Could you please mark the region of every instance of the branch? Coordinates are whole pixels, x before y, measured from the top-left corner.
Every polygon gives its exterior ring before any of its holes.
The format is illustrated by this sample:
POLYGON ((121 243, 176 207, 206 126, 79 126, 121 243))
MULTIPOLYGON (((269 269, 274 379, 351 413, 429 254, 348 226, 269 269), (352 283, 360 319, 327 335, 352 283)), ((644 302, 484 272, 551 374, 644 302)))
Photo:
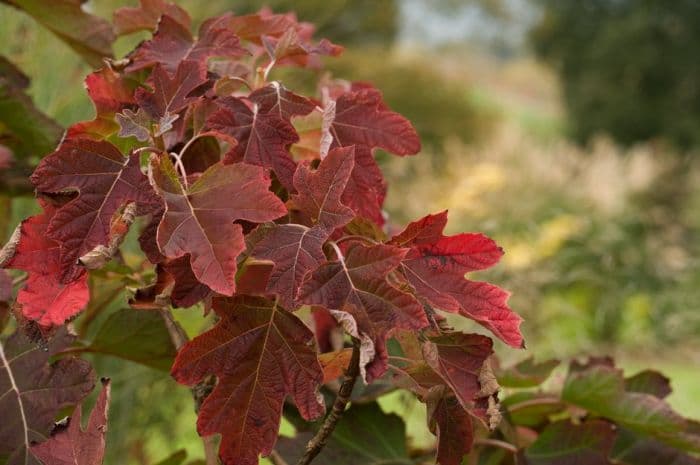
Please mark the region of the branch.
MULTIPOLYGON (((174 320, 172 314, 168 308, 161 308, 159 311, 164 321, 172 342, 178 351, 187 343, 189 339, 182 327, 174 320)), ((195 406, 195 412, 198 413, 203 402, 213 389, 214 383, 214 378, 210 377, 193 386, 191 390, 195 406)), ((215 436, 202 436, 205 455, 205 459, 206 465, 219 465, 215 436)))
POLYGON ((353 340, 353 350, 351 360, 345 374, 345 378, 339 390, 336 398, 330 412, 317 432, 307 445, 306 452, 297 463, 297 465, 307 465, 320 453, 342 416, 350 399, 352 392, 360 371, 359 363, 360 357, 360 344, 358 340, 353 340))

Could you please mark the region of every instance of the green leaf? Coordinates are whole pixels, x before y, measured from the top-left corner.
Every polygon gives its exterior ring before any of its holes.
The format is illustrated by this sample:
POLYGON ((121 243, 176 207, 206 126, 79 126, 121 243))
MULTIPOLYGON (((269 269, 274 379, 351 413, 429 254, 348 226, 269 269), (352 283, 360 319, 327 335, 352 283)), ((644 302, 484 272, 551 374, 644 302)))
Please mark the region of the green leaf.
POLYGON ((65 42, 87 61, 91 66, 98 68, 102 66, 102 59, 106 57, 112 57, 112 43, 115 38, 111 24, 103 19, 85 12, 82 8, 83 0, 4 0, 2 1, 22 10, 65 42))
POLYGON ((176 353, 176 351, 164 322, 159 313, 154 311, 142 311, 130 309, 121 309, 111 315, 99 329, 92 343, 86 347, 85 351, 109 355, 139 363, 160 370, 169 371, 176 353))
POLYGON ((611 456, 617 463, 627 465, 656 465, 660 464, 669 465, 700 465, 700 460, 667 445, 659 441, 641 436, 629 430, 622 428, 619 432, 611 456))
POLYGON ((32 101, 24 91, 29 82, 25 75, 4 57, 0 56, 0 139, 2 143, 11 149, 16 159, 24 159, 32 156, 40 157, 52 151, 62 136, 63 130, 58 124, 35 107, 32 101))
POLYGON ((651 394, 660 399, 667 397, 672 392, 669 379, 660 373, 650 370, 645 370, 625 379, 625 390, 628 392, 634 392, 651 394))
POLYGON ((526 449, 524 455, 527 465, 571 465, 575 464, 596 465, 607 465, 612 464, 608 458, 615 439, 615 426, 602 420, 589 421, 583 424, 576 425, 565 419, 547 426, 532 445, 526 449))
POLYGON ((535 427, 546 422, 550 416, 561 412, 567 408, 565 403, 546 395, 534 392, 518 392, 502 400, 502 406, 507 410, 509 420, 516 425, 535 427))
POLYGON ((560 360, 550 360, 536 364, 533 357, 530 357, 507 369, 500 370, 496 373, 499 384, 504 387, 524 388, 535 387, 541 384, 550 376, 552 372, 559 364, 560 360))
MULTIPOLYGON (((354 404, 345 413, 325 446, 314 462, 320 465, 376 465, 409 464, 413 463, 407 454, 405 426, 401 418, 397 415, 384 413, 376 402, 368 404, 354 404)), ((281 437, 274 448, 290 463, 296 463, 305 450, 308 440, 312 438, 319 425, 317 422, 312 430, 302 431, 292 438, 281 437)))
POLYGON ((626 391, 622 372, 612 366, 603 364, 574 368, 567 377, 562 393, 562 399, 583 408, 596 415, 607 418, 636 432, 654 437, 666 443, 690 451, 700 451, 700 435, 691 421, 687 420, 674 411, 667 403, 651 394, 626 391))

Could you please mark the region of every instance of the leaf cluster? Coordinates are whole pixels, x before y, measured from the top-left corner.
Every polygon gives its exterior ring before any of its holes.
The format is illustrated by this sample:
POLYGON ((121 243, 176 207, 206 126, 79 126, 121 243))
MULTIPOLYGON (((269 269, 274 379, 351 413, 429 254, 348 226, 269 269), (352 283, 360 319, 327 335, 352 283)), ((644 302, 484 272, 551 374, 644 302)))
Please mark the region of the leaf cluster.
MULTIPOLYGON (((273 454, 285 403, 293 404, 307 422, 327 416, 308 447, 323 446, 342 415, 356 381, 386 390, 409 389, 428 405, 431 427, 439 439, 438 462, 458 463, 472 443, 472 419, 491 428, 498 423, 497 387, 488 361, 493 352, 491 337, 454 331, 445 323, 445 311, 474 321, 514 348, 523 346, 519 317, 507 306, 508 293, 493 285, 464 278, 466 273, 491 267, 503 252, 490 238, 474 233, 444 236, 448 212, 428 215, 392 235, 382 208, 387 186, 373 154, 377 148, 401 156, 417 154, 422 146, 412 124, 385 104, 381 92, 369 84, 323 79, 315 95, 301 96, 270 77, 274 67, 320 67, 320 57, 340 55, 343 47, 313 37, 313 28, 290 14, 260 13, 242 16, 226 14, 206 20, 193 35, 189 15, 175 4, 144 0, 139 7, 119 9, 114 15, 114 34, 151 30, 153 35, 122 60, 109 59, 84 82, 95 109, 95 119, 72 124, 56 149, 42 159, 30 177, 42 212, 21 222, 0 254, 0 266, 20 272, 17 292, 4 292, 22 332, 49 344, 68 327, 77 325, 82 339, 63 348, 61 362, 81 362, 68 354, 86 352, 108 354, 162 369, 177 350, 170 374, 180 383, 192 386, 198 411, 197 429, 201 436, 221 435, 219 457, 224 464, 255 464, 261 455, 273 454), (102 292, 95 282, 111 278, 135 288, 126 308, 111 314, 87 342, 85 329, 103 310, 102 292), (215 314, 213 325, 190 341, 170 315, 170 308, 197 306, 215 314), (122 244, 128 233, 138 236, 138 257, 125 261, 122 244), (327 406, 322 393, 335 393, 335 404, 327 406)), ((24 463, 57 461, 66 443, 89 442, 94 432, 69 426, 65 434, 55 433, 55 446, 41 438, 7 440, 10 455, 24 457, 24 463)), ((11 388, 7 401, 24 412, 23 391, 11 388)), ((81 460, 91 463, 101 460, 101 449, 90 449, 81 460)), ((8 358, 4 365, 8 380, 18 374, 8 358)), ((64 396, 59 386, 47 392, 57 398, 64 396)), ((95 412, 106 410, 105 399, 95 412)))

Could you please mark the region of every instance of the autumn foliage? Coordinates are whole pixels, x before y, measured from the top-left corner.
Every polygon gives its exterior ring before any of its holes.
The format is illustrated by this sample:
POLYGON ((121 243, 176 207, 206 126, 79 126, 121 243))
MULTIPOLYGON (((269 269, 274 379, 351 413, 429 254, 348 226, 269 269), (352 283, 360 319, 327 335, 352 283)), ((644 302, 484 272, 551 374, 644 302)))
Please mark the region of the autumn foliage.
MULTIPOLYGON (((448 212, 427 215, 395 234, 382 209, 387 187, 373 154, 378 148, 402 157, 420 152, 420 141, 411 123, 384 104, 380 91, 368 84, 326 79, 319 83, 317 96, 301 96, 270 77, 274 68, 282 66, 319 67, 321 56, 338 56, 343 47, 312 37, 313 28, 288 14, 224 15, 205 21, 194 36, 188 15, 176 6, 145 1, 141 9, 121 9, 114 18, 121 33, 154 28, 156 32, 123 60, 110 62, 86 78, 87 91, 95 106, 96 119, 72 125, 56 150, 43 159, 31 177, 43 212, 22 222, 2 254, 2 266, 27 272, 28 278, 16 297, 15 314, 24 327, 49 340, 89 304, 88 275, 114 258, 129 228, 140 228, 139 242, 144 259, 156 269, 154 283, 136 293, 131 304, 140 312, 200 304, 217 315, 217 324, 180 348, 171 371, 176 381, 193 386, 215 376, 216 384, 201 406, 197 426, 200 435, 221 434, 220 457, 224 464, 256 464, 260 454, 269 455, 275 446, 285 399, 291 400, 306 421, 321 418, 327 409, 319 389, 346 370, 319 362, 320 351, 357 351, 357 368, 365 384, 380 379, 414 391, 428 406, 438 445, 438 463, 458 464, 471 445, 473 419, 493 427, 497 422, 497 388, 487 360, 493 351, 490 337, 450 330, 441 312, 453 313, 477 322, 512 347, 523 347, 519 318, 506 304, 508 293, 491 284, 466 279, 464 274, 495 265, 503 252, 493 241, 480 234, 443 235, 448 212), (329 341, 330 332, 343 329, 353 350, 329 341), (404 355, 395 363, 386 344, 393 338, 404 355), (144 11, 160 4, 164 11, 144 11)), ((89 435, 73 424, 53 442, 86 441, 89 435)), ((52 448, 47 442, 31 451, 44 462, 52 448)), ((103 396, 93 415, 103 415, 103 396)))

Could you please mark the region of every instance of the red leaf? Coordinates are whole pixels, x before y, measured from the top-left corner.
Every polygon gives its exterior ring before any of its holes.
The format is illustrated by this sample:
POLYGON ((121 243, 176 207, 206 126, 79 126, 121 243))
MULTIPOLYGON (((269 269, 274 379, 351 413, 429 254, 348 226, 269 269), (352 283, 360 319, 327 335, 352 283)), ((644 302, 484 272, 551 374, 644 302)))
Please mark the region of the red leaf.
POLYGON ((273 261, 274 265, 267 284, 267 292, 279 295, 280 301, 285 308, 294 309, 300 307, 296 302, 296 296, 304 278, 307 273, 318 268, 325 259, 322 247, 328 236, 324 231, 318 228, 310 228, 297 224, 284 224, 262 229, 257 233, 265 235, 256 245, 252 255, 256 258, 273 261))
POLYGON ((81 427, 82 405, 76 407, 66 427, 59 427, 52 432, 50 437, 46 442, 31 446, 31 452, 46 465, 102 465, 105 451, 105 435, 107 428, 107 417, 110 395, 110 384, 108 378, 103 384, 103 388, 89 417, 87 428, 84 432, 81 427))
POLYGON ((172 375, 181 383, 193 385, 212 373, 218 377, 216 388, 206 399, 199 413, 198 430, 201 435, 222 434, 220 455, 225 465, 257 465, 259 454, 270 454, 277 438, 284 399, 288 395, 293 398, 302 416, 309 421, 323 414, 324 404, 317 390, 324 379, 313 345, 313 334, 301 321, 292 314, 263 298, 238 296, 230 299, 215 298, 213 307, 221 319, 214 328, 191 341, 181 349, 173 366, 172 375))
POLYGON ((296 297, 305 275, 318 267, 326 259, 321 247, 334 230, 348 223, 354 216, 352 210, 340 203, 340 199, 353 166, 353 147, 333 150, 320 164, 317 169, 312 171, 308 165, 299 165, 294 177, 294 185, 299 193, 291 197, 300 214, 300 222, 306 225, 298 224, 277 225, 271 228, 259 228, 257 234, 262 237, 255 246, 252 255, 257 258, 273 261, 275 265, 269 279, 267 290, 280 296, 282 304, 288 309, 297 308, 296 297))
POLYGON ((338 56, 344 51, 343 47, 336 45, 325 39, 321 40, 317 45, 312 44, 310 40, 313 30, 312 28, 308 34, 301 28, 289 28, 278 38, 267 37, 263 36, 262 39, 263 44, 271 59, 278 63, 283 63, 288 61, 303 66, 316 65, 311 59, 312 55, 338 56))
POLYGON ((64 330, 60 330, 49 342, 47 350, 29 341, 21 332, 17 332, 6 340, 0 341, 0 392, 5 393, 0 398, 0 409, 2 416, 0 423, 0 456, 7 460, 6 465, 38 465, 38 461, 29 452, 30 443, 46 439, 56 416, 62 409, 74 405, 85 397, 92 391, 95 381, 92 369, 87 361, 69 357, 60 359, 52 364, 48 363, 49 359, 70 345, 74 338, 64 330))
POLYGON ((210 288, 198 281, 192 270, 190 263, 190 257, 186 255, 173 260, 166 260, 163 264, 164 270, 171 275, 174 280, 174 285, 171 291, 171 301, 175 306, 185 308, 190 307, 203 300, 211 294, 210 288))
POLYGON ((288 29, 297 27, 297 22, 296 17, 292 14, 274 14, 264 11, 255 14, 233 17, 229 20, 228 25, 231 30, 243 40, 251 41, 261 45, 263 36, 279 37, 288 29))
POLYGON ((311 226, 317 226, 329 235, 336 229, 345 225, 354 218, 355 212, 340 202, 354 166, 354 147, 333 149, 321 162, 316 170, 310 170, 308 164, 299 165, 294 177, 294 186, 298 192, 291 197, 295 207, 299 210, 302 223, 311 226))
POLYGON ((355 146, 355 164, 342 197, 342 202, 350 207, 360 215, 372 221, 381 226, 385 221, 382 211, 382 207, 386 193, 387 186, 380 169, 368 148, 355 146))
POLYGON ((128 203, 136 202, 140 210, 148 209, 158 200, 140 168, 138 155, 124 157, 117 148, 107 141, 94 141, 87 139, 68 139, 53 153, 43 159, 31 177, 38 191, 48 193, 79 192, 78 197, 59 209, 53 217, 47 231, 48 236, 61 245, 61 268, 63 281, 73 281, 83 270, 77 265, 78 259, 99 245, 109 245, 111 220, 115 214, 128 203))
POLYGON ((348 146, 352 145, 363 146, 371 149, 379 147, 398 155, 405 155, 414 154, 420 151, 420 140, 411 123, 402 116, 387 109, 378 90, 370 88, 364 88, 341 95, 335 102, 335 116, 329 129, 334 140, 333 146, 348 146))
POLYGON ((190 29, 168 15, 163 15, 160 20, 157 32, 152 39, 142 44, 132 55, 132 63, 126 70, 130 72, 160 64, 171 74, 175 72, 181 62, 188 60, 196 62, 201 69, 205 71, 208 59, 212 57, 228 57, 233 58, 240 57, 248 53, 240 44, 238 37, 228 29, 224 27, 229 15, 212 18, 204 22, 199 29, 198 39, 193 38, 190 29))
POLYGON ((282 119, 289 121, 292 116, 301 116, 309 114, 316 107, 315 103, 305 97, 296 94, 288 90, 281 84, 275 81, 271 84, 256 90, 249 95, 249 100, 258 105, 258 111, 267 114, 272 113, 276 114, 282 119))
POLYGON ((282 184, 289 190, 293 189, 293 176, 297 165, 291 157, 289 149, 292 144, 298 141, 298 137, 291 124, 274 113, 262 113, 259 108, 254 106, 252 111, 241 98, 227 97, 219 100, 220 109, 209 118, 208 125, 212 129, 235 138, 239 144, 224 158, 226 163, 241 161, 272 169, 282 184))
POLYGON ((119 127, 114 120, 115 114, 126 107, 135 103, 132 86, 118 73, 106 66, 101 69, 88 75, 85 81, 85 86, 94 106, 96 115, 93 120, 81 122, 71 126, 67 131, 66 140, 80 137, 101 140, 117 131, 119 127))
POLYGON ((187 12, 175 3, 167 2, 163 0, 140 0, 140 7, 122 7, 116 10, 113 15, 113 22, 116 35, 124 35, 143 30, 155 30, 158 25, 161 16, 166 15, 173 20, 189 30, 191 21, 187 12))
POLYGON ((436 215, 430 215, 409 225, 403 232, 393 238, 389 243, 411 248, 401 265, 403 273, 418 295, 434 306, 445 311, 461 314, 482 324, 511 346, 523 347, 523 339, 519 329, 522 319, 507 306, 509 294, 505 291, 488 283, 465 280, 464 274, 471 271, 487 268, 496 263, 502 254, 502 250, 490 239, 480 234, 460 234, 453 236, 443 236, 442 232, 447 220, 446 211, 436 215))
POLYGON ((487 358, 493 353, 492 346, 492 340, 488 337, 476 334, 454 333, 449 333, 430 338, 423 346, 423 351, 426 362, 444 381, 454 393, 462 406, 466 410, 473 408, 473 402, 481 390, 480 373, 487 358))
POLYGON ((446 394, 444 394, 436 399, 429 400, 428 407, 428 418, 431 431, 438 437, 436 464, 443 465, 458 465, 462 463, 462 458, 470 451, 473 440, 473 428, 471 416, 463 409, 455 398, 446 394))
POLYGON ((428 322, 422 307, 412 295, 403 292, 386 282, 386 276, 399 265, 407 251, 393 246, 379 245, 369 247, 353 244, 349 247, 344 260, 327 263, 308 275, 301 289, 299 298, 301 302, 311 305, 320 305, 326 307, 343 326, 348 333, 362 341, 361 364, 363 375, 368 383, 385 372, 387 365, 386 339, 392 329, 419 329, 427 326, 428 322))
POLYGON ((161 65, 156 65, 150 77, 150 83, 154 92, 150 92, 143 88, 137 88, 135 95, 136 100, 143 110, 160 123, 159 134, 164 133, 172 127, 172 123, 179 117, 178 113, 194 102, 196 97, 189 95, 207 82, 204 70, 193 61, 183 61, 178 65, 176 74, 171 78, 161 65))
POLYGON ((187 189, 182 185, 169 157, 153 157, 151 161, 154 184, 165 201, 166 209, 157 231, 157 242, 162 253, 169 258, 177 258, 189 254, 193 273, 199 281, 218 293, 232 295, 235 290, 236 259, 245 248, 241 226, 232 222, 239 220, 258 222, 271 221, 287 213, 284 204, 268 190, 270 182, 261 168, 241 163, 231 165, 215 164, 202 174, 197 181, 187 189))
POLYGON ((27 284, 18 292, 17 301, 25 318, 36 322, 45 329, 61 325, 67 320, 84 309, 89 299, 89 292, 87 282, 87 273, 83 270, 79 270, 72 279, 64 282, 60 278, 62 270, 61 261, 61 250, 58 243, 50 238, 47 231, 56 211, 50 204, 43 204, 44 213, 24 220, 21 225, 19 239, 13 255, 3 266, 28 272, 27 284))

